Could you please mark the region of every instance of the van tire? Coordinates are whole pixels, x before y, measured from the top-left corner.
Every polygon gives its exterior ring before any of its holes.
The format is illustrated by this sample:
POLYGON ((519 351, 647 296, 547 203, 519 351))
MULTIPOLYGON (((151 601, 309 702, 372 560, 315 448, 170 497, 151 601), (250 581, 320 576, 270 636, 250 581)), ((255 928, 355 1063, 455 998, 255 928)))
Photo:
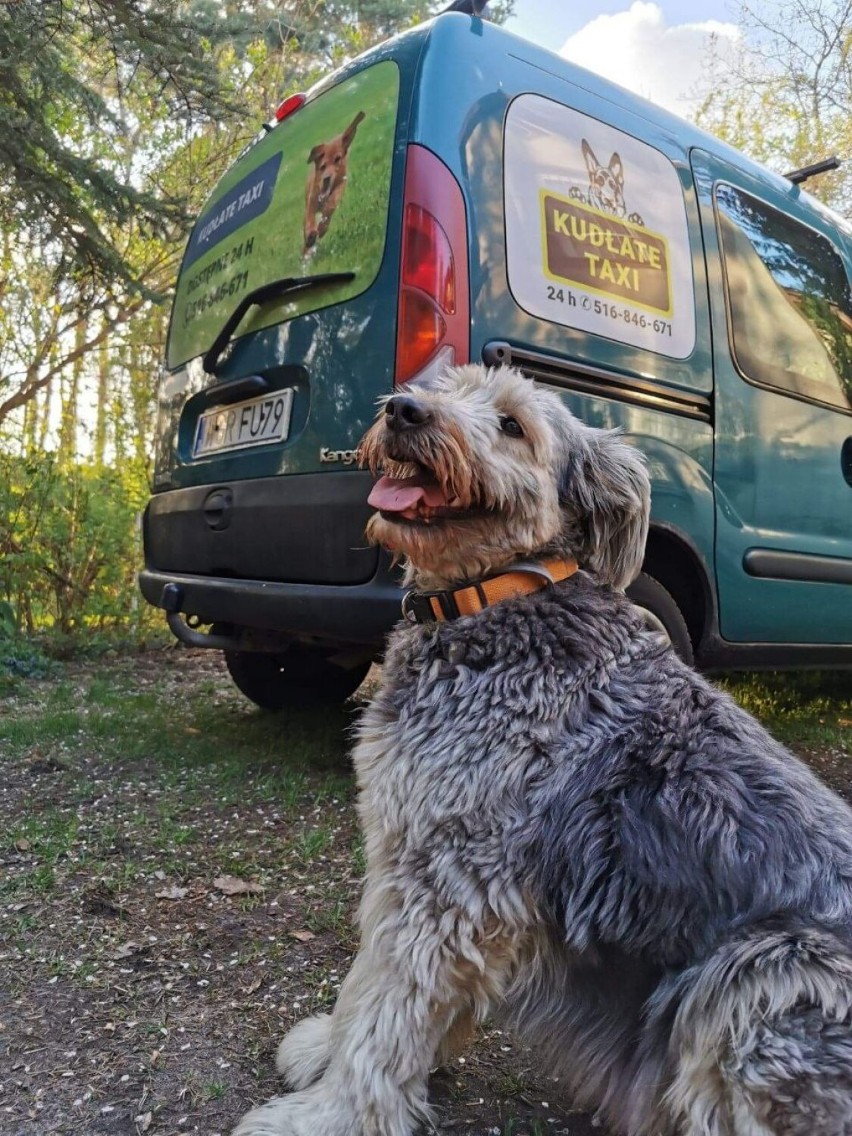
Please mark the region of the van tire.
POLYGON ((627 597, 641 610, 648 626, 666 635, 672 647, 681 660, 691 666, 694 664, 694 652, 686 622, 680 609, 669 591, 650 575, 643 571, 626 590, 627 597))
POLYGON ((335 705, 343 702, 358 689, 370 668, 370 662, 361 663, 348 669, 333 663, 326 652, 318 648, 295 643, 281 653, 224 651, 226 666, 237 688, 248 698, 263 710, 274 711, 311 705, 335 705))

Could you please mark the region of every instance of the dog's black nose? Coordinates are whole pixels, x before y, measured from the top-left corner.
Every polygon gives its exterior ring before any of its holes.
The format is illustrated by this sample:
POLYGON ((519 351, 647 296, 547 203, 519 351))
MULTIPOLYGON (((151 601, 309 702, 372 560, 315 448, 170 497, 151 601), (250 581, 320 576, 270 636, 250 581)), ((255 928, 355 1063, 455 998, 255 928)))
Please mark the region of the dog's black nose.
POLYGON ((416 428, 424 425, 430 421, 432 417, 431 412, 413 398, 406 396, 395 396, 388 400, 385 407, 386 425, 390 430, 401 431, 416 428))

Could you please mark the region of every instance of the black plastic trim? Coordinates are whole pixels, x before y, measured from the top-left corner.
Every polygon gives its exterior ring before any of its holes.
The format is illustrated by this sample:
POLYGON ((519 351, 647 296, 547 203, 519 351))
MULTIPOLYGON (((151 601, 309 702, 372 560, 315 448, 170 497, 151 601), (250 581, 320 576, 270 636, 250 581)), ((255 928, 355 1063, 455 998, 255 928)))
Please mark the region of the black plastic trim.
POLYGON ((746 551, 743 557, 743 568, 749 576, 760 578, 834 584, 852 584, 852 560, 801 553, 755 548, 746 551))
POLYGON ((852 644, 748 643, 734 643, 724 640, 716 634, 709 634, 702 642, 700 651, 696 653, 696 665, 699 670, 710 673, 717 672, 770 670, 787 671, 796 670, 835 669, 852 670, 852 644))
POLYGON ((713 406, 711 397, 694 392, 677 391, 654 381, 615 374, 604 369, 547 354, 513 346, 506 341, 492 341, 483 346, 482 357, 487 366, 511 365, 517 367, 531 377, 558 387, 594 396, 601 397, 648 409, 653 409, 712 424, 713 406))
MULTIPOLYGON (((342 586, 288 583, 177 574, 146 568, 139 575, 140 588, 146 600, 154 606, 163 607, 164 590, 171 584, 180 589, 180 611, 199 619, 203 623, 229 624, 236 628, 246 627, 289 635, 323 639, 336 644, 363 643, 379 650, 388 631, 401 617, 402 591, 396 573, 391 567, 390 557, 382 553, 375 576, 366 584, 342 586)), ((172 588, 165 596, 176 596, 172 588)))

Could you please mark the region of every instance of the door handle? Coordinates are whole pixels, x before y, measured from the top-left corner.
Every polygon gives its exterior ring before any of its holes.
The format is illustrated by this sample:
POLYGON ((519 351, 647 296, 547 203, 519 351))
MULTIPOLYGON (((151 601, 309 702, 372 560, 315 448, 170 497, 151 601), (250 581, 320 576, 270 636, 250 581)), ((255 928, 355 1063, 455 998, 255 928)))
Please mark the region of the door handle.
POLYGON ((849 485, 852 486, 852 436, 846 438, 841 449, 841 470, 844 478, 849 485))

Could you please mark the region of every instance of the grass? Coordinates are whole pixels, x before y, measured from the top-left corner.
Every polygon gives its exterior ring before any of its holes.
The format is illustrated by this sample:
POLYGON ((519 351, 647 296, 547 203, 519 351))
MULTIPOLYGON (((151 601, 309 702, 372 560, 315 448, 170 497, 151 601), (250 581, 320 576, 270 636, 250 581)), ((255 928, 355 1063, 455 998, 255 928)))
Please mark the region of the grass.
POLYGON ((790 746, 819 746, 852 749, 852 676, 847 672, 803 672, 791 674, 771 672, 732 676, 718 683, 746 709, 755 716, 780 740, 790 746))

